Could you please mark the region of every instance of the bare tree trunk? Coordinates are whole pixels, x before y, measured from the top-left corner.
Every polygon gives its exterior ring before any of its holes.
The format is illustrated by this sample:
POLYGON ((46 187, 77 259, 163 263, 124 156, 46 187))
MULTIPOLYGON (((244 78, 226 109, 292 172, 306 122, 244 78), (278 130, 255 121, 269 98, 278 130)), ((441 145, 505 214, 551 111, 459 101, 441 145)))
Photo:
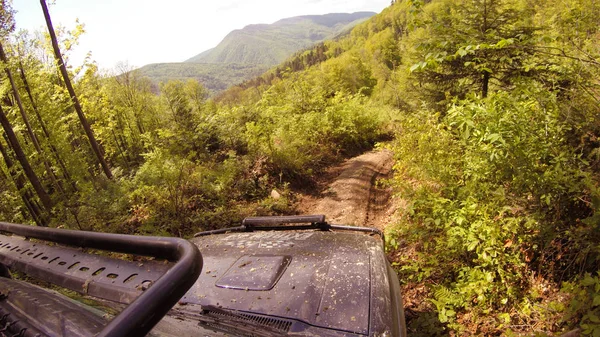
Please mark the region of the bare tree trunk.
POLYGON ((0 105, 0 123, 4 129, 8 138, 9 143, 22 167, 25 173, 45 208, 48 212, 52 207, 52 201, 40 182, 35 171, 31 167, 24 152, 21 147, 9 121, 0 105))
POLYGON ((486 98, 488 94, 489 86, 490 73, 486 71, 483 75, 482 88, 482 97, 485 98, 486 98))
POLYGON ((92 130, 84 114, 68 75, 68 73, 60 51, 47 6, 45 0, 39 0, 42 7, 50 36, 56 59, 66 87, 73 102, 75 109, 92 148, 97 158, 100 163, 105 174, 110 179, 112 179, 112 174, 105 160, 102 152, 96 140, 92 130))
POLYGON ((8 153, 0 141, 0 152, 2 155, 10 175, 17 189, 17 190, 30 214, 33 219, 38 226, 47 226, 45 218, 41 213, 39 209, 36 204, 32 200, 32 196, 28 189, 25 187, 25 183, 22 175, 15 172, 13 163, 10 158, 8 153))
POLYGON ((112 131, 113 137, 117 146, 117 148, 119 151, 120 156, 123 158, 124 164, 128 171, 130 169, 129 162, 129 156, 125 154, 125 152, 120 144, 119 137, 118 138, 114 130, 114 129, 110 131, 112 131))

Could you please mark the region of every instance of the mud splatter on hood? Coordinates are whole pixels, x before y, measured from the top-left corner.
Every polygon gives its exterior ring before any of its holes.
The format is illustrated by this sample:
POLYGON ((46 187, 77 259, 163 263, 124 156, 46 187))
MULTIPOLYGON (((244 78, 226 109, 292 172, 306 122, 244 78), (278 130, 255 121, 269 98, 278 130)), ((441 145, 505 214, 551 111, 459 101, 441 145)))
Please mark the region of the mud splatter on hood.
POLYGON ((179 304, 196 304, 296 320, 314 326, 360 334, 369 334, 370 303, 373 292, 371 288, 372 262, 376 254, 381 254, 381 239, 362 234, 314 231, 272 231, 268 232, 232 233, 200 237, 190 240, 198 246, 203 255, 204 265, 201 275, 196 283, 182 299, 179 304))

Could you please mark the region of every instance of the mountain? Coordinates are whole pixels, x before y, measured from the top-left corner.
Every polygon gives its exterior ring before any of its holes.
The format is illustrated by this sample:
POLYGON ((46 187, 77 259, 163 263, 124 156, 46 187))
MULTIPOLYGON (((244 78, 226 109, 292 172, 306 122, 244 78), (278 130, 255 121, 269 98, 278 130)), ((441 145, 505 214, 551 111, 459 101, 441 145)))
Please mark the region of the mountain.
POLYGON ((277 65, 297 51, 311 46, 317 43, 334 37, 377 13, 371 12, 357 12, 355 13, 336 13, 321 15, 313 15, 301 16, 283 19, 271 24, 256 24, 247 26, 242 29, 232 31, 215 47, 186 60, 187 63, 232 63, 277 65))
POLYGON ((155 83, 165 82, 169 80, 181 80, 196 79, 213 93, 220 92, 231 86, 256 77, 301 50, 328 39, 334 38, 376 14, 372 12, 357 12, 355 13, 336 13, 321 15, 312 15, 293 17, 280 20, 272 24, 253 24, 239 30, 232 31, 217 46, 180 63, 162 63, 146 65, 136 70, 141 76, 150 78, 155 83))

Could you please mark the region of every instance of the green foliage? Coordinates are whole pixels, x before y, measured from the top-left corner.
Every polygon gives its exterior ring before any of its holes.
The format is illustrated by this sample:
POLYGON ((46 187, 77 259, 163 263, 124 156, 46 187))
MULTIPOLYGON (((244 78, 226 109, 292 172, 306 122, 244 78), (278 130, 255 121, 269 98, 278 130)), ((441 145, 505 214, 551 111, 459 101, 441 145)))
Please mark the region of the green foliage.
POLYGON ((14 31, 15 27, 14 16, 14 12, 15 12, 12 8, 12 4, 10 0, 2 0, 0 3, 0 38, 3 38, 10 33, 14 31))
POLYGON ((220 63, 160 63, 146 65, 133 71, 138 77, 145 77, 151 80, 155 85, 172 80, 186 81, 192 79, 201 83, 213 94, 224 90, 231 86, 260 75, 267 70, 271 66, 256 64, 220 63))
MULTIPOLYGON (((232 64, 151 65, 137 71, 122 68, 118 76, 101 76, 93 63, 86 61, 85 67, 71 69, 79 97, 111 165, 115 180, 104 179, 92 154, 48 53, 47 41, 32 39, 23 33, 6 43, 10 61, 5 66, 16 74, 21 67, 28 77, 31 97, 22 92, 28 114, 40 113, 32 122, 51 165, 50 173, 20 131, 18 136, 54 201, 51 225, 118 232, 187 236, 202 229, 213 229, 237 223, 245 216, 290 213, 294 183, 306 183, 333 162, 371 147, 393 129, 396 138, 391 145, 396 157, 394 184, 400 201, 398 227, 388 231, 386 246, 403 281, 427 290, 418 300, 427 311, 409 322, 409 328, 422 323, 420 331, 442 334, 443 325, 457 334, 491 335, 518 333, 551 333, 580 326, 584 334, 598 335, 598 270, 600 266, 600 195, 598 190, 600 159, 599 48, 600 4, 591 0, 550 0, 534 3, 518 0, 459 1, 417 1, 396 1, 382 13, 356 26, 351 32, 302 51, 269 72, 208 100, 208 94, 235 82, 239 76, 256 76, 267 68, 232 64), (163 83, 156 86, 144 73, 163 83), (274 188, 282 197, 269 196, 274 188)), ((2 164, 0 213, 3 219, 31 221, 22 201, 31 196, 29 184, 16 188, 21 168, 10 164, 11 151, 2 164)), ((23 130, 6 83, 0 86, 1 102, 16 130, 23 130)), ((83 31, 81 25, 71 32, 59 29, 64 50, 72 49, 83 31)), ((322 38, 322 30, 303 31, 307 38, 322 38)), ((318 25, 343 28, 321 20, 318 25)), ((24 91, 25 81, 18 78, 18 86, 24 91)))
POLYGON ((380 135, 381 109, 375 106, 364 106, 364 97, 339 94, 329 98, 329 92, 320 78, 312 77, 301 81, 293 76, 271 87, 257 104, 258 109, 256 119, 246 124, 246 135, 250 150, 257 154, 263 154, 268 157, 275 170, 287 175, 306 178, 310 177, 315 169, 323 168, 330 162, 335 161, 340 152, 361 150, 370 147, 380 135))
POLYGON ((600 279, 598 275, 593 276, 589 273, 579 280, 572 282, 566 282, 563 287, 563 291, 573 294, 572 298, 569 305, 568 315, 565 320, 576 318, 578 320, 582 335, 587 336, 600 336, 600 279))
MULTIPOLYGON (((589 172, 589 163, 566 141, 574 126, 562 116, 554 94, 527 81, 527 86, 520 87, 509 93, 494 94, 486 99, 473 98, 455 103, 441 119, 418 115, 408 116, 401 123, 403 128, 394 147, 398 161, 396 168, 401 174, 400 185, 412 201, 405 214, 413 225, 405 228, 403 234, 416 241, 430 241, 423 244, 424 267, 444 266, 435 275, 440 285, 435 288, 432 303, 436 306, 441 322, 451 322, 450 327, 461 330, 461 325, 456 323, 456 313, 465 310, 495 316, 501 321, 500 313, 509 311, 512 306, 522 301, 535 265, 548 262, 533 253, 548 245, 566 234, 573 242, 564 243, 564 252, 574 252, 580 244, 591 245, 593 238, 574 237, 570 216, 583 216, 571 213, 580 207, 579 202, 596 193, 589 172)), ((580 261, 580 268, 594 268, 597 264, 597 251, 588 251, 588 262, 580 261)))
POLYGON ((0 195, 3 201, 0 205, 0 212, 5 218, 7 222, 20 223, 26 222, 29 217, 26 210, 22 200, 18 197, 18 193, 15 193, 15 187, 11 185, 8 179, 3 179, 2 184, 2 191, 0 195))
POLYGON ((323 71, 330 81, 329 87, 333 92, 337 91, 353 93, 359 93, 366 96, 370 96, 377 81, 373 78, 371 70, 361 58, 355 54, 347 53, 337 58, 332 60, 323 65, 323 71))
POLYGON ((497 86, 504 87, 511 84, 515 78, 529 75, 527 70, 523 71, 524 65, 531 56, 532 50, 531 42, 537 29, 527 18, 531 9, 520 1, 493 0, 460 2, 450 1, 438 1, 424 8, 419 15, 420 19, 417 27, 406 42, 413 47, 407 58, 414 60, 409 69, 420 83, 434 84, 425 86, 424 94, 437 101, 443 101, 448 94, 464 98, 468 92, 479 91, 484 98, 490 89, 497 86))

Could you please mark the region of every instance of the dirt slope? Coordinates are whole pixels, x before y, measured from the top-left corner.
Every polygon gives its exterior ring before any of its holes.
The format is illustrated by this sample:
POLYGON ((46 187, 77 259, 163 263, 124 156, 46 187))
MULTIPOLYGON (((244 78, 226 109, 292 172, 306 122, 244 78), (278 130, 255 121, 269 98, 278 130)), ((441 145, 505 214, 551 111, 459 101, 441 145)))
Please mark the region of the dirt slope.
POLYGON ((301 195, 297 213, 310 214, 325 214, 328 222, 334 224, 343 224, 374 227, 383 229, 389 220, 393 210, 390 208, 389 201, 391 190, 382 186, 378 181, 388 177, 391 173, 393 162, 393 157, 391 152, 387 150, 375 150, 347 160, 341 165, 332 169, 321 180, 319 191, 312 195, 301 195))

